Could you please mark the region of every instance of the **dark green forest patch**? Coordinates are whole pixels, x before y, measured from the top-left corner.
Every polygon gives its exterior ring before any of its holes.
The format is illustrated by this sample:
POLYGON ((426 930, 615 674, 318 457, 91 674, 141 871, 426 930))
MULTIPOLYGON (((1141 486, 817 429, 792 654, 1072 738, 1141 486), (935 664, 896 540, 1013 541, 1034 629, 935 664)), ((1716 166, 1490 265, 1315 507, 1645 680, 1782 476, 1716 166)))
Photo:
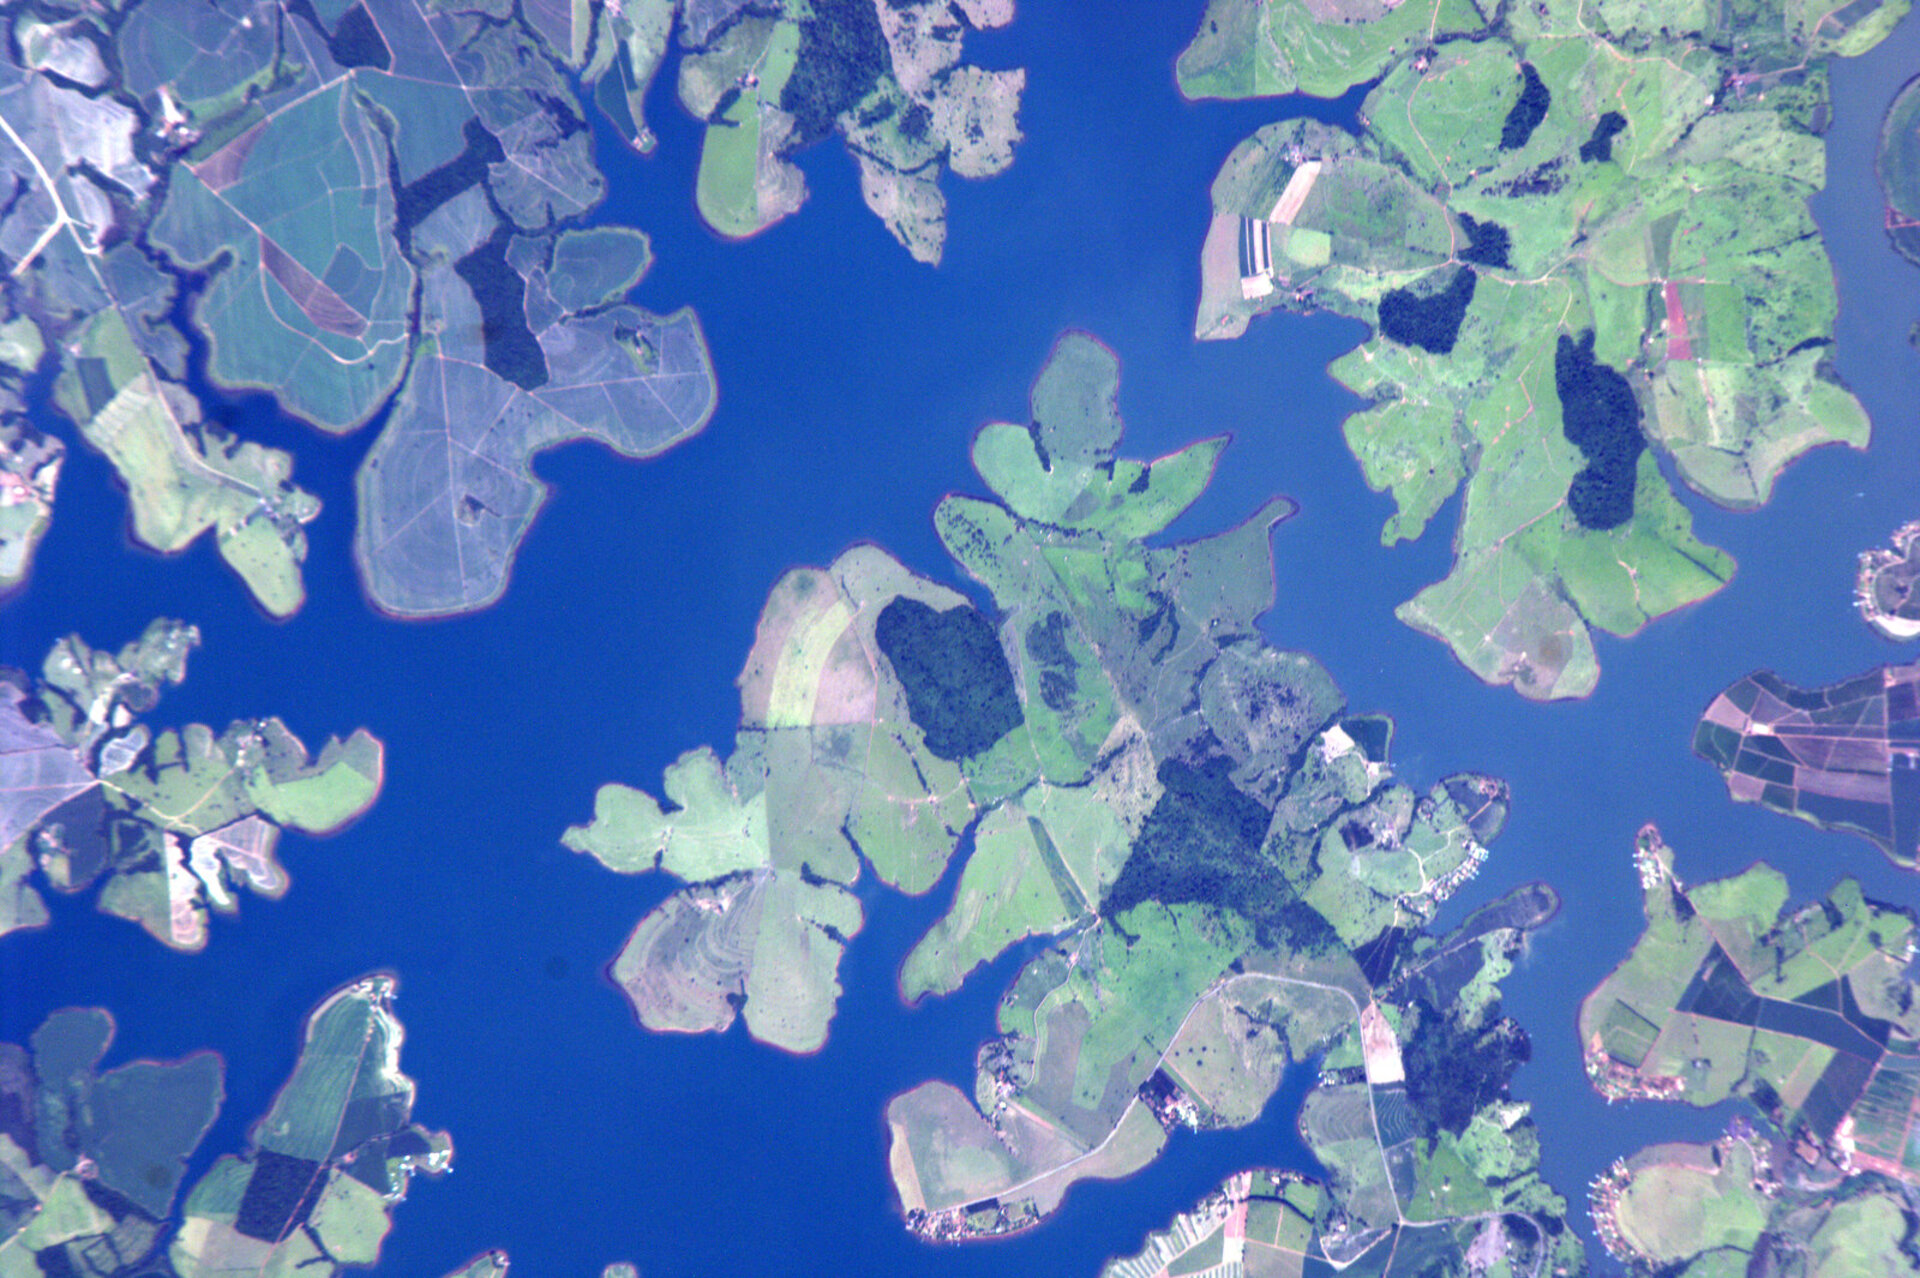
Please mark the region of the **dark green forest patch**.
POLYGON ((897 674, 906 693, 910 718, 923 731, 929 751, 952 762, 982 753, 1024 721, 1012 674, 991 623, 976 609, 966 604, 940 612, 917 600, 898 596, 881 612, 876 625, 876 641, 897 674))

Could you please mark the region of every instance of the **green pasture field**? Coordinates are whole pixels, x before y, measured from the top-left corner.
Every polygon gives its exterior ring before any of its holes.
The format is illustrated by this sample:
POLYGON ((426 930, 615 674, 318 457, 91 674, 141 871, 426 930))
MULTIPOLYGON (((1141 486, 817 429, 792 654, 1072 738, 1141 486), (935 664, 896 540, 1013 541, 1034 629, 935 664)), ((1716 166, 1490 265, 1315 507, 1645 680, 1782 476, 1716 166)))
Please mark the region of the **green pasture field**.
POLYGON ((1750 1253, 1765 1224, 1766 1212, 1748 1184, 1752 1174, 1752 1155, 1736 1142, 1719 1172, 1678 1164, 1658 1164, 1638 1170, 1621 1196, 1618 1216, 1619 1226, 1636 1248, 1658 1263, 1668 1263, 1725 1246, 1750 1253))

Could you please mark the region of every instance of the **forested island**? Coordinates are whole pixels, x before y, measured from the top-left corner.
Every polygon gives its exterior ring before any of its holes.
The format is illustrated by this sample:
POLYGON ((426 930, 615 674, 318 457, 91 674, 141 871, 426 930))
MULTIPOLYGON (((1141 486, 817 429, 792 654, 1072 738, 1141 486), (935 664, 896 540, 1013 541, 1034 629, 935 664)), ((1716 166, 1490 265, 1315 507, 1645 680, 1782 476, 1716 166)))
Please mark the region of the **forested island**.
POLYGON ((1497 982, 1559 901, 1543 884, 1518 889, 1443 936, 1425 931, 1440 904, 1477 871, 1507 815, 1505 786, 1464 771, 1415 789, 1387 763, 1391 721, 1349 712, 1330 676, 1312 657, 1270 648, 1255 623, 1274 600, 1270 533, 1294 508, 1277 499, 1228 532, 1174 544, 1149 543, 1204 492, 1227 441, 1211 438, 1148 463, 1119 455, 1118 359, 1088 335, 1067 333, 1033 385, 1028 422, 988 424, 973 440, 972 461, 993 497, 948 496, 934 513, 942 542, 985 597, 979 601, 915 575, 873 546, 854 547, 827 569, 795 569, 774 587, 740 680, 743 717, 730 756, 696 749, 667 770, 663 801, 620 784, 600 789, 592 822, 566 831, 565 842, 621 872, 667 871, 687 884, 641 921, 611 968, 646 1028, 719 1031, 741 1016, 752 1035, 793 1052, 822 1047, 835 1008, 839 957, 865 921, 854 883, 866 871, 905 893, 927 892, 970 835, 948 909, 906 957, 898 979, 908 1000, 947 994, 1012 945, 1047 937, 998 1005, 998 1035, 981 1046, 972 1094, 932 1081, 895 1098, 887 1110, 892 1178, 912 1231, 952 1242, 1018 1230, 1045 1218, 1077 1180, 1127 1175, 1157 1156, 1170 1128, 1242 1126, 1257 1117, 1287 1068, 1322 1058, 1303 1122, 1332 1179, 1295 1207, 1309 1224, 1294 1250, 1334 1263, 1384 1263, 1404 1234, 1462 1251, 1491 1214, 1520 1254, 1579 1264, 1563 1201, 1538 1177, 1538 1136, 1506 1081, 1529 1054, 1525 1032, 1499 1012, 1497 982))
MULTIPOLYGON (((1660 470, 1663 459, 1692 491, 1731 509, 1763 505, 1780 470, 1809 448, 1836 442, 1864 446, 1869 422, 1831 368, 1836 297, 1830 264, 1806 202, 1824 183, 1827 61, 1872 49, 1908 7, 1907 0, 1867 2, 1812 16, 1784 3, 1658 11, 1622 0, 1484 9, 1462 0, 1322 4, 1309 0, 1214 0, 1177 67, 1182 89, 1194 99, 1339 94, 1367 85, 1358 134, 1305 119, 1269 125, 1235 148, 1213 184, 1196 335, 1231 339, 1269 310, 1330 311, 1372 324, 1374 337, 1332 365, 1333 376, 1368 402, 1344 427, 1368 485, 1395 498, 1383 543, 1419 538, 1455 493, 1462 493, 1452 572, 1400 606, 1401 620, 1444 641, 1475 674, 1535 698, 1584 696, 1599 676, 1591 629, 1631 636, 1648 621, 1715 592, 1733 573, 1732 559, 1694 538, 1691 517, 1660 470)), ((1896 207, 1913 130, 1890 117, 1883 166, 1896 207)))

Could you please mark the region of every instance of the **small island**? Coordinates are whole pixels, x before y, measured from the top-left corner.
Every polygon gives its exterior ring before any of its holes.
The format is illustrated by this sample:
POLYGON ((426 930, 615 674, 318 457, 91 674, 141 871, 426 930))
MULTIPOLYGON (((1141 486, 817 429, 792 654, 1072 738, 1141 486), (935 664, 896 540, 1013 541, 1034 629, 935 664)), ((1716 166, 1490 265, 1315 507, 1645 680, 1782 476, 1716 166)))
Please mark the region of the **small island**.
POLYGON ((790 155, 839 133, 858 166, 862 199, 917 261, 938 265, 946 240, 946 202, 938 180, 947 169, 965 178, 989 178, 1007 169, 1021 136, 1017 118, 1025 70, 990 71, 960 62, 965 32, 1006 26, 1013 18, 1014 0, 784 0, 770 5, 643 0, 622 5, 595 3, 595 56, 584 72, 600 108, 638 151, 652 151, 656 139, 645 123, 644 100, 673 40, 681 49, 676 90, 682 107, 705 125, 695 200, 702 219, 719 234, 737 239, 755 234, 797 211, 806 199, 805 179, 790 155))
POLYGON ((196 628, 162 619, 116 653, 93 649, 74 635, 49 652, 38 678, 0 668, 0 933, 43 925, 49 918, 37 884, 70 894, 99 885, 98 907, 136 923, 172 949, 196 951, 208 942, 208 912, 235 913, 241 886, 273 899, 285 893, 291 881, 274 853, 283 828, 319 835, 339 829, 369 809, 383 780, 384 746, 363 728, 344 740, 330 738, 315 758, 278 718, 238 720, 219 735, 203 724, 155 732, 139 719, 154 708, 164 687, 184 680, 188 655, 201 639, 196 628))
POLYGON ((1606 1098, 1669 1100, 1707 1108, 1735 1096, 1753 1104, 1765 1126, 1737 1117, 1724 1137, 1712 1145, 1661 1144, 1619 1159, 1591 1188, 1593 1216, 1603 1245, 1639 1273, 1735 1274, 1765 1262, 1782 1274, 1907 1273, 1920 1268, 1903 1246, 1920 1220, 1908 1201, 1919 1180, 1920 1022, 1912 963, 1920 924, 1909 910, 1868 900, 1853 879, 1842 880, 1823 901, 1790 908, 1785 877, 1761 863, 1733 877, 1685 887, 1674 871, 1675 855, 1652 825, 1638 835, 1633 853, 1648 927, 1626 959, 1583 1003, 1578 1020, 1590 1081, 1606 1098))
POLYGON ((1623 636, 1722 587, 1735 564, 1693 536, 1691 515, 1662 473, 1663 459, 1692 491, 1735 510, 1764 505, 1780 470, 1811 447, 1867 443, 1868 418, 1832 370, 1836 285, 1806 200, 1825 184, 1826 63, 1877 45, 1907 4, 1869 0, 1804 23, 1777 0, 1741 11, 1734 40, 1716 10, 1669 11, 1561 0, 1492 12, 1455 0, 1339 6, 1304 0, 1214 0, 1177 70, 1189 97, 1336 96, 1366 85, 1358 132, 1299 118, 1264 127, 1233 151, 1213 184, 1196 335, 1230 339, 1267 311, 1330 312, 1367 322, 1374 334, 1329 371, 1368 404, 1344 428, 1369 487, 1392 493, 1397 509, 1382 531, 1383 544, 1414 539, 1461 492, 1452 573, 1400 606, 1402 621, 1445 642, 1474 674, 1536 699, 1585 696, 1599 678, 1592 629, 1623 636))
MULTIPOLYGON (((377 1263, 394 1206, 405 1197, 412 1174, 441 1175, 451 1164, 451 1140, 411 1122, 415 1084, 398 1069, 403 1030, 390 1011, 396 980, 378 972, 336 990, 310 1014, 294 1072, 251 1134, 248 1154, 222 1156, 198 1179, 176 1212, 175 1201, 187 1160, 212 1126, 224 1099, 222 1061, 209 1051, 168 1062, 139 1060, 98 1072, 117 1032, 113 1018, 101 1008, 63 1008, 36 1029, 27 1048, 0 1042, 0 1235, 9 1273, 124 1278, 159 1273, 201 1278, 238 1273, 295 1273, 324 1278, 377 1263)), ((489 1252, 448 1278, 498 1278, 506 1272, 505 1255, 489 1252)))
POLYGON ((1694 752, 1720 769, 1733 798, 1867 839, 1897 864, 1913 869, 1920 858, 1920 772, 1912 765, 1920 745, 1920 665, 1884 667, 1824 688, 1802 689, 1765 670, 1746 677, 1713 700, 1695 731, 1694 752))
POLYGON ((618 784, 600 789, 592 822, 567 831, 564 842, 622 872, 667 871, 687 884, 641 921, 611 969, 643 1025, 655 1030, 720 1031, 740 1015, 751 1035, 793 1052, 821 1047, 835 1006, 839 957, 865 921, 852 885, 864 871, 907 893, 932 889, 964 842, 971 842, 947 908, 905 959, 898 979, 907 1000, 948 994, 1013 946, 1045 937, 998 1006, 999 1035, 982 1046, 972 1093, 930 1081, 889 1104, 890 1170, 911 1231, 944 1242, 1008 1233, 1044 1219, 1076 1180, 1127 1175, 1157 1156, 1171 1126, 1243 1126, 1258 1116, 1290 1062, 1325 1056, 1306 1121, 1334 1177, 1322 1216, 1326 1255, 1388 1254, 1400 1225, 1503 1211, 1528 1218, 1536 1247, 1558 1250, 1564 1206, 1537 1177, 1537 1136, 1504 1087, 1528 1052, 1524 1032, 1497 1012, 1497 980, 1559 902, 1542 884, 1516 890, 1441 938, 1424 931, 1442 902, 1476 874, 1507 817, 1507 788, 1495 778, 1458 772, 1419 790, 1398 780, 1387 760, 1391 721, 1348 712, 1332 677, 1308 655, 1271 649, 1255 623, 1274 602, 1270 533, 1294 508, 1277 498, 1225 533, 1167 544, 1158 537, 1203 494, 1228 441, 1210 438, 1148 463, 1121 457, 1117 357, 1087 334, 1062 336, 1033 386, 1027 423, 990 423, 974 437, 972 462, 993 497, 948 496, 934 522, 952 557, 991 598, 991 612, 862 545, 826 568, 793 570, 772 591, 739 682, 743 714, 731 755, 693 750, 667 770, 662 800, 618 784))
POLYGON ((1861 552, 1854 602, 1869 625, 1886 638, 1898 641, 1920 638, 1920 595, 1914 588, 1920 581, 1920 520, 1902 526, 1893 533, 1889 546, 1861 552))

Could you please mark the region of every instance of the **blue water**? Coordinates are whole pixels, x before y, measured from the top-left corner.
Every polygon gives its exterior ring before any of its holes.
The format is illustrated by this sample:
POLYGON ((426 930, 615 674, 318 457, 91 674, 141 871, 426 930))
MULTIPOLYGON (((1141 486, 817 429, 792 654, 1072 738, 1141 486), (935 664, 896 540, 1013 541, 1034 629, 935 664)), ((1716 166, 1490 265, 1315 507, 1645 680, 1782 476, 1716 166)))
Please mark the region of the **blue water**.
POLYGON ((1055 1222, 1013 1241, 959 1251, 922 1247, 900 1231, 885 1177, 886 1098, 930 1076, 965 1084, 1011 964, 918 1011, 899 1005, 893 973, 947 889, 913 900, 878 892, 841 971, 846 993, 825 1052, 793 1059, 745 1039, 651 1036, 640 1031, 601 967, 669 883, 613 876, 556 844, 610 778, 648 786, 681 750, 732 739, 735 676, 767 590, 782 571, 872 539, 921 572, 958 584, 929 519, 944 491, 978 488, 964 450, 984 420, 1023 417, 1027 387, 1062 327, 1087 326, 1121 354, 1128 450, 1147 456, 1222 430, 1235 436, 1212 490, 1175 531, 1190 536, 1230 526, 1280 490, 1303 506, 1276 534, 1278 604, 1265 623, 1274 641, 1318 654, 1358 708, 1393 712, 1402 773, 1417 784, 1466 767, 1510 780, 1515 814, 1487 870, 1442 922, 1515 882, 1548 877, 1568 904, 1507 984, 1509 1009, 1534 1031, 1535 1057, 1515 1088, 1538 1105, 1551 1177, 1576 1196, 1594 1170, 1642 1142, 1710 1132, 1724 1117, 1659 1106, 1604 1107, 1585 1086, 1571 1024, 1577 1002, 1638 934, 1630 838, 1643 820, 1659 821, 1693 880, 1770 858, 1807 894, 1852 871, 1880 898, 1913 903, 1915 885, 1865 845, 1730 803, 1715 772, 1687 752, 1692 725, 1711 695, 1754 666, 1821 683, 1898 656, 1851 615, 1852 556, 1920 512, 1919 362, 1903 341, 1920 293, 1881 235, 1870 148, 1881 108, 1920 56, 1920 25, 1836 75, 1831 189, 1817 206, 1843 292, 1841 365, 1877 422, 1870 455, 1828 449, 1793 468, 1764 512, 1734 516, 1697 505, 1701 533, 1741 561, 1723 594, 1626 642, 1603 641, 1601 689, 1590 701, 1542 708, 1486 687, 1391 617, 1394 605, 1446 571, 1450 508, 1424 543, 1387 552, 1376 544, 1389 502, 1366 491, 1337 429, 1353 402, 1321 372, 1361 331, 1339 320, 1267 318, 1238 342, 1197 346, 1190 336, 1208 183, 1234 142, 1295 104, 1184 104, 1171 66, 1195 19, 1186 7, 1031 0, 1011 29, 968 39, 969 61, 1029 68, 1024 141, 1011 171, 987 183, 951 182, 947 262, 937 273, 913 264, 859 202, 852 162, 834 145, 802 157, 814 195, 803 213, 746 244, 723 244, 697 224, 690 195, 699 137, 662 84, 651 107, 661 150, 642 161, 600 137, 615 195, 600 215, 651 231, 660 260, 637 299, 654 309, 697 306, 721 377, 720 409, 704 435, 644 465, 575 445, 540 460, 554 493, 499 607, 456 621, 399 625, 368 610, 350 565, 352 474, 371 436, 325 440, 251 397, 226 402, 241 434, 297 451, 296 478, 328 503, 312 532, 307 608, 285 625, 262 619, 204 543, 173 562, 128 547, 123 503, 102 460, 76 445, 32 583, 0 611, 0 660, 30 665, 69 630, 116 646, 160 613, 195 620, 207 641, 155 719, 164 723, 279 712, 309 742, 365 723, 389 744, 386 793, 366 818, 333 839, 284 841, 294 889, 280 903, 247 898, 201 956, 178 956, 79 902, 57 902, 55 927, 0 939, 0 1037, 18 1040, 52 1007, 84 1001, 115 1009, 123 1055, 171 1056, 211 1045, 227 1054, 229 1100, 197 1163, 239 1146, 292 1064, 301 1017, 330 987, 378 966, 398 971, 419 1120, 454 1132, 456 1170, 399 1208, 382 1272, 433 1277, 479 1248, 503 1246, 526 1275, 588 1274, 627 1258, 648 1274, 1091 1274, 1235 1168, 1306 1163, 1292 1124, 1307 1079, 1297 1071, 1252 1129, 1178 1137, 1154 1167, 1127 1182, 1077 1187, 1055 1222))

